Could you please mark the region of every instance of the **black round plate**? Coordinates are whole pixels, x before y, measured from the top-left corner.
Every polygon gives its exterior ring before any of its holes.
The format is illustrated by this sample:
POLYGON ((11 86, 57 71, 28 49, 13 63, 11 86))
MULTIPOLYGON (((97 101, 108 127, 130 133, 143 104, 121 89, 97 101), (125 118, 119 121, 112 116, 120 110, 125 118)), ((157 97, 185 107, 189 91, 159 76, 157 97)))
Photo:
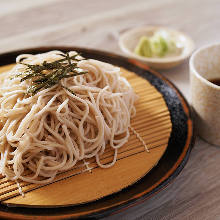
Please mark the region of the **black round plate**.
POLYGON ((134 72, 147 80, 162 94, 170 112, 172 124, 172 130, 167 149, 157 165, 149 173, 136 183, 119 192, 103 198, 94 202, 84 204, 75 206, 48 208, 18 207, 9 207, 3 204, 0 205, 0 218, 7 218, 20 219, 18 218, 30 219, 34 217, 37 219, 41 219, 46 216, 50 219, 75 218, 99 218, 120 212, 130 207, 141 203, 158 192, 166 187, 181 171, 185 165, 189 157, 189 155, 194 143, 194 133, 191 110, 187 102, 181 93, 173 84, 160 74, 152 70, 147 66, 132 59, 130 59, 120 56, 114 54, 91 49, 55 46, 57 47, 48 47, 34 48, 10 52, 0 55, 0 66, 8 64, 14 63, 17 55, 25 53, 31 53, 33 54, 45 52, 52 50, 60 50, 66 52, 71 50, 75 50, 79 52, 85 57, 99 60, 123 67, 130 71, 134 72))

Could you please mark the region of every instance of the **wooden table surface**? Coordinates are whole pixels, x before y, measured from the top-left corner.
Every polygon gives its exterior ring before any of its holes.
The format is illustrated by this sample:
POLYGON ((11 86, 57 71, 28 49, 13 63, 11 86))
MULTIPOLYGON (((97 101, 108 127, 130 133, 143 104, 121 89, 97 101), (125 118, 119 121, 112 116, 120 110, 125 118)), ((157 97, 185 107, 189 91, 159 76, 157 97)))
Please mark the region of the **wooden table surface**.
MULTIPOLYGON (((56 45, 79 46, 100 49, 106 51, 110 51, 118 54, 122 54, 117 44, 118 35, 127 29, 132 27, 144 25, 158 25, 170 27, 184 32, 192 37, 195 42, 197 48, 207 44, 220 41, 220 0, 214 0, 116 0, 107 1, 99 0, 64 0, 60 1, 56 0, 40 0, 36 1, 24 0, 0 0, 0 53, 6 52, 12 50, 31 47, 56 45)), ((166 189, 144 203, 119 214, 105 218, 106 220, 121 219, 126 220, 161 219, 165 220, 190 219, 209 219, 211 220, 220 219, 220 148, 209 144, 197 137, 195 145, 188 162, 181 174, 166 189)), ((160 72, 175 83, 190 102, 189 79, 189 73, 188 60, 185 63, 173 69, 160 72)))

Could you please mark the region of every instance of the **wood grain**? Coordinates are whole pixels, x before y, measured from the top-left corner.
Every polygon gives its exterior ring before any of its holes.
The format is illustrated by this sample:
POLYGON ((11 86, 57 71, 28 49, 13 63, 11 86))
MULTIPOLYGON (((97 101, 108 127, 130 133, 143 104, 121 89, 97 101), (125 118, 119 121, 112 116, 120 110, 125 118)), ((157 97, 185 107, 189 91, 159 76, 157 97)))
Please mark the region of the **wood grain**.
MULTIPOLYGON (((175 28, 188 34, 195 40, 196 47, 215 42, 219 42, 220 36, 220 21, 219 16, 220 4, 220 0, 177 0, 169 0, 105 1, 93 0, 92 3, 88 0, 80 4, 77 0, 68 1, 46 0, 33 1, 25 0, 15 1, 17 0, 0 0, 0 24, 1 28, 0 43, 0 52, 4 52, 20 48, 47 45, 57 45, 80 46, 95 48, 117 53, 121 53, 118 47, 117 42, 118 35, 125 30, 131 27, 149 24, 152 25, 162 25, 175 28)), ((122 213, 104 219, 111 220, 117 219, 128 220, 141 220, 148 219, 156 220, 160 219, 167 220, 178 220, 205 219, 216 220, 220 219, 220 181, 219 177, 220 173, 219 165, 220 157, 220 148, 208 144, 198 138, 188 163, 182 172, 173 183, 165 190, 141 205, 132 208, 122 213)), ((181 90, 188 100, 190 100, 188 60, 185 63, 171 70, 161 71, 168 78, 181 90)))

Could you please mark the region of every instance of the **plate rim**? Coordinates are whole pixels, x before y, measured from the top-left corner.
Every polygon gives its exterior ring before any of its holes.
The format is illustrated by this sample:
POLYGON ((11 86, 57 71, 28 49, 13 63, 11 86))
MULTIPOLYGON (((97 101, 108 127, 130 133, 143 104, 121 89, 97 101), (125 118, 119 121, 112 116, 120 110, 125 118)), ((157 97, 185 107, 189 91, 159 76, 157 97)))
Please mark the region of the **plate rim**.
MULTIPOLYGON (((2 56, 6 61, 7 58, 16 54, 31 52, 35 51, 35 52, 39 51, 60 50, 68 51, 69 50, 75 50, 99 54, 103 54, 104 56, 109 57, 117 58, 123 61, 149 72, 153 75, 165 82, 168 86, 175 91, 181 103, 188 120, 187 141, 183 149, 184 149, 172 168, 167 172, 165 176, 161 177, 158 184, 153 189, 149 191, 145 191, 143 194, 133 198, 121 204, 117 204, 107 208, 103 210, 101 209, 98 211, 92 212, 84 215, 84 214, 75 215, 72 213, 65 214, 61 216, 55 215, 49 215, 51 219, 57 217, 62 218, 82 217, 99 218, 115 214, 123 211, 131 207, 142 203, 168 186, 182 170, 186 164, 195 141, 195 130, 194 125, 192 119, 192 111, 187 101, 183 95, 176 86, 165 77, 164 76, 148 67, 147 65, 140 62, 131 58, 127 58, 123 56, 109 52, 93 49, 80 47, 68 46, 45 46, 43 47, 24 48, 20 49, 6 52, 0 54, 0 63, 2 56)), ((11 212, 11 209, 15 209, 1 204, 1 206, 6 206, 8 212, 0 210, 0 216, 10 218, 26 217, 28 218, 32 216, 20 214, 22 213, 11 212)), ((43 215, 33 215, 37 218, 43 215)), ((6 66, 6 63, 2 64, 6 66)), ((27 209, 34 208, 32 207, 27 209)), ((69 208, 71 209, 71 205, 69 208)))

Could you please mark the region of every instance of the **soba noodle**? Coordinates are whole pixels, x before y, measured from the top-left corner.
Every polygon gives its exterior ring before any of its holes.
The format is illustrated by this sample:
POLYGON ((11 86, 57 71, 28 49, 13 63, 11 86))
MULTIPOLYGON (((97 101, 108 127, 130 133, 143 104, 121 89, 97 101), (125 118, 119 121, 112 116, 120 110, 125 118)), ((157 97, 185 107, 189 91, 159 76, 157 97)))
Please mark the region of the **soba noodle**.
MULTIPOLYGON (((127 142, 129 135, 130 118, 135 115, 135 110, 134 103, 137 97, 127 80, 120 76, 120 68, 106 63, 91 59, 87 60, 79 60, 78 67, 89 72, 86 74, 62 79, 60 83, 50 88, 44 89, 32 96, 26 94, 28 86, 32 83, 31 79, 27 80, 21 82, 20 77, 15 77, 24 72, 25 66, 19 63, 21 59, 23 63, 34 64, 40 64, 45 61, 50 62, 60 59, 62 52, 58 51, 52 51, 50 52, 36 55, 24 54, 17 57, 17 63, 11 71, 0 75, 0 150, 1 154, 0 163, 0 173, 11 180, 21 180, 34 183, 46 183, 51 182, 58 173, 68 170, 76 166, 77 162, 94 157, 99 167, 106 168, 113 166, 116 162, 118 149, 127 142), (107 164, 103 164, 100 159, 101 155, 105 152, 107 145, 114 150, 114 156, 113 161, 107 164), (63 88, 69 88, 73 93, 63 88)), ((75 55, 73 51, 68 54, 75 55)))

